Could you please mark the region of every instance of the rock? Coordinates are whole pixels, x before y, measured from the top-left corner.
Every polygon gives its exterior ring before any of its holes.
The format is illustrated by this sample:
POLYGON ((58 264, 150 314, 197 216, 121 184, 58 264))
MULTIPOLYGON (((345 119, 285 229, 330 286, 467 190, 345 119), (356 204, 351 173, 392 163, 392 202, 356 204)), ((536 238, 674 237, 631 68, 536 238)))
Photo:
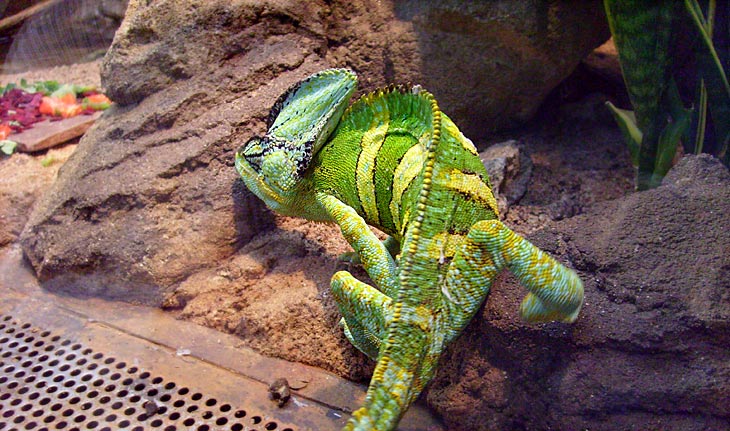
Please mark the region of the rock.
POLYGON ((428 392, 427 402, 441 413, 452 430, 521 429, 547 430, 552 429, 626 430, 639 429, 686 430, 730 429, 730 364, 727 360, 730 335, 730 233, 727 216, 730 212, 730 173, 717 159, 705 155, 685 157, 671 170, 661 187, 595 205, 585 214, 569 219, 531 237, 533 243, 573 264, 583 276, 587 299, 581 316, 573 326, 558 323, 530 326, 518 320, 518 303, 525 292, 510 275, 498 282, 480 315, 442 359, 440 369, 428 392))
POLYGON ((400 62, 392 53, 399 53, 401 48, 394 38, 382 51, 391 57, 392 73, 399 80, 407 78, 412 82, 418 82, 435 95, 441 107, 471 139, 480 139, 496 129, 518 126, 531 118, 550 91, 560 83, 592 49, 604 42, 609 36, 602 5, 599 1, 576 2, 562 1, 546 3, 540 0, 523 1, 469 2, 452 0, 440 2, 407 1, 396 2, 395 15, 401 25, 408 24, 416 35, 405 40, 416 40, 409 48, 419 54, 412 61, 400 62))
MULTIPOLYGON (((188 0, 183 2, 164 1, 149 5, 141 1, 131 1, 126 18, 107 57, 105 79, 113 100, 126 104, 136 102, 171 83, 209 72, 213 63, 216 69, 226 69, 248 52, 265 56, 267 52, 254 48, 260 39, 275 36, 307 36, 317 43, 315 50, 328 64, 351 67, 361 75, 361 88, 368 90, 394 82, 417 82, 435 94, 441 106, 470 138, 479 138, 496 129, 518 125, 530 119, 548 93, 569 74, 585 55, 608 38, 609 34, 601 2, 596 0, 584 2, 557 1, 546 5, 541 0, 485 2, 450 1, 446 2, 339 2, 297 2, 284 0, 221 2, 204 2, 188 0)), ((231 85, 230 78, 236 76, 234 68, 220 85, 231 85)), ((239 91, 255 88, 255 83, 239 91)))
POLYGON ((623 77, 620 64, 618 57, 618 52, 612 38, 611 38, 586 56, 582 63, 590 70, 602 78, 616 85, 623 85, 623 77))
POLYGON ((513 205, 519 201, 526 192, 532 171, 532 160, 520 148, 515 140, 504 141, 490 146, 479 154, 480 158, 488 173, 491 185, 500 206, 500 215, 508 210, 509 205, 513 205))
POLYGON ((348 66, 360 73, 363 91, 395 80, 421 83, 435 92, 441 104, 470 136, 528 118, 548 91, 562 79, 586 52, 605 38, 606 26, 597 2, 555 2, 546 7, 541 1, 474 4, 460 1, 426 4, 419 2, 299 2, 291 0, 132 1, 102 65, 102 84, 117 105, 106 112, 82 140, 76 153, 61 170, 57 181, 37 204, 21 236, 24 252, 46 287, 76 294, 92 294, 157 305, 171 294, 177 285, 198 271, 217 267, 256 234, 272 225, 271 216, 245 188, 233 169, 233 152, 251 136, 264 131, 264 120, 273 102, 291 84, 316 71, 332 66, 348 66))

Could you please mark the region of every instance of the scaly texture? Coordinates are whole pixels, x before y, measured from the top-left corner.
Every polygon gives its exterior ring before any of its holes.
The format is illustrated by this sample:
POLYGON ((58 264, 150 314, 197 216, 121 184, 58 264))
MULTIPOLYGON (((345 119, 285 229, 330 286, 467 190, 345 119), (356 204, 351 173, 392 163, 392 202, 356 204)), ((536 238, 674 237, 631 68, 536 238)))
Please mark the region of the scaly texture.
POLYGON ((343 317, 342 325, 347 337, 356 347, 377 361, 364 406, 354 412, 345 430, 391 430, 433 376, 439 358, 448 343, 461 333, 483 302, 498 271, 508 267, 529 290, 520 308, 522 318, 532 322, 551 320, 575 321, 583 302, 583 286, 577 275, 504 226, 497 218, 497 207, 486 173, 473 144, 440 109, 432 95, 419 87, 392 87, 367 94, 342 113, 357 84, 355 74, 345 69, 332 69, 315 74, 289 89, 274 106, 267 135, 250 139, 236 154, 236 167, 249 189, 279 213, 337 223, 376 286, 370 286, 342 270, 333 276, 331 288, 343 317), (375 226, 390 236, 386 242, 380 242, 367 225, 375 226))

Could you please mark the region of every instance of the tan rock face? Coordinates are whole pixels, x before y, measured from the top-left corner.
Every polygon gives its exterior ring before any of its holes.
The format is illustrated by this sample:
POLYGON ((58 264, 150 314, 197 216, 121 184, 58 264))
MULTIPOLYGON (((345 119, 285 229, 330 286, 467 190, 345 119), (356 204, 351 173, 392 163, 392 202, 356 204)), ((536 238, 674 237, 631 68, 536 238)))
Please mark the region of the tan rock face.
MULTIPOLYGON (((542 0, 481 2, 454 1, 438 2, 404 1, 306 2, 280 1, 215 1, 155 2, 150 5, 137 1, 130 2, 126 18, 105 63, 105 83, 114 99, 122 103, 132 103, 175 82, 204 74, 213 79, 232 66, 245 66, 244 60, 264 61, 275 51, 290 50, 291 61, 264 66, 266 78, 298 66, 299 57, 314 54, 330 65, 350 67, 361 75, 361 88, 368 90, 393 82, 419 83, 435 94, 441 106, 470 137, 478 138, 493 130, 517 125, 529 119, 548 93, 571 72, 581 59, 609 37, 601 1, 546 3, 542 0)), ((229 70, 227 74, 232 81, 218 81, 218 85, 229 85, 235 91, 238 72, 229 70)), ((237 90, 246 91, 255 88, 255 82, 237 90)))
POLYGON ((393 81, 421 83, 436 93, 443 107, 471 137, 528 117, 544 96, 606 34, 600 9, 558 2, 548 7, 541 2, 449 3, 392 2, 191 1, 131 1, 123 22, 102 65, 102 83, 117 106, 106 112, 84 139, 30 219, 23 236, 24 250, 41 278, 64 286, 62 279, 83 274, 108 295, 157 304, 178 283, 200 269, 214 267, 272 221, 240 183, 232 166, 234 150, 254 134, 263 132, 263 120, 276 97, 291 84, 313 72, 331 66, 348 66, 360 73, 364 91, 393 81), (129 292, 137 282, 144 292, 137 295, 129 292))

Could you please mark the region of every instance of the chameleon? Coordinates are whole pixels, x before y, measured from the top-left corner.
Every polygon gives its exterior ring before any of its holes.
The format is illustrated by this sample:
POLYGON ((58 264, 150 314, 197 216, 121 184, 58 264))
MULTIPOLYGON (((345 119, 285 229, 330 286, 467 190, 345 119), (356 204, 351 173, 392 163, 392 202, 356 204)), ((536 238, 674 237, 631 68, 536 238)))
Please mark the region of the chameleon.
POLYGON ((441 353, 462 331, 482 305, 497 274, 505 267, 529 290, 520 306, 521 317, 529 322, 575 321, 583 304, 583 285, 578 275, 506 227, 498 218, 497 204, 475 146, 439 108, 435 98, 420 86, 392 85, 364 95, 348 106, 357 85, 357 74, 347 69, 327 69, 307 77, 284 92, 271 108, 265 136, 253 136, 235 153, 235 167, 247 187, 273 210, 284 215, 337 224, 374 285, 360 281, 346 271, 338 271, 332 277, 330 289, 342 317, 340 323, 349 342, 377 363, 362 407, 354 411, 343 430, 393 430, 411 403, 416 399, 434 375, 441 353), (382 242, 368 226, 373 226, 389 236, 382 242))

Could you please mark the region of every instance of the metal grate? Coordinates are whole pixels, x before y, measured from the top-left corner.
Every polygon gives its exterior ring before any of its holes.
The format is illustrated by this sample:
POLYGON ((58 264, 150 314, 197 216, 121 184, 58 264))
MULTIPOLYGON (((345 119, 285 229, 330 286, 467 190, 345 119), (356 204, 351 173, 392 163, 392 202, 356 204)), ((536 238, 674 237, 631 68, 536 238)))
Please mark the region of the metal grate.
POLYGON ((208 397, 192 388, 155 376, 133 364, 111 357, 26 323, 18 322, 8 315, 0 315, 0 430, 146 430, 200 430, 261 431, 265 430, 294 431, 291 427, 281 428, 276 421, 265 420, 263 416, 213 397, 208 397))

